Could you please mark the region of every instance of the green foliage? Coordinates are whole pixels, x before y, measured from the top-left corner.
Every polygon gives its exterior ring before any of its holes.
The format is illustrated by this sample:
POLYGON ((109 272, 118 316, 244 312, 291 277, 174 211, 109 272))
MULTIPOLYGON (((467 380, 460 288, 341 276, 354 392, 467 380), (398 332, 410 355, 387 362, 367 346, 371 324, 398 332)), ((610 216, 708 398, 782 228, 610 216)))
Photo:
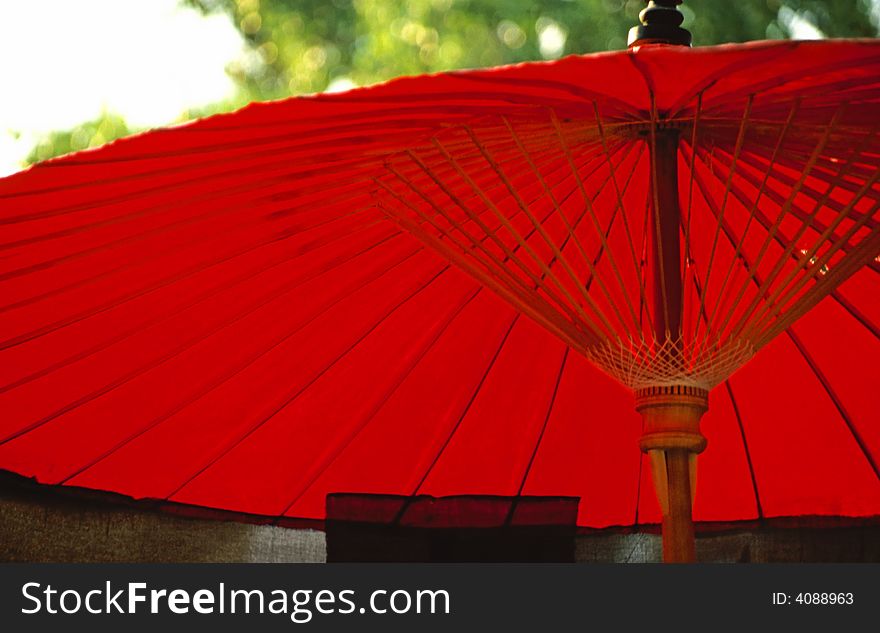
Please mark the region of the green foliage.
MULTIPOLYGON (((207 12, 224 12, 230 16, 250 45, 251 54, 228 69, 240 86, 239 98, 184 115, 183 119, 235 108, 247 102, 373 83, 401 75, 488 66, 559 57, 563 55, 625 48, 628 29, 633 26, 644 3, 640 0, 180 0, 207 12)), ((878 28, 871 18, 871 0, 755 0, 749 1, 687 0, 682 8, 696 45, 789 37, 792 18, 808 21, 830 37, 874 37, 878 28)), ((36 148, 28 160, 38 160, 107 141, 129 132, 120 118, 106 115, 70 131, 53 134, 36 148)))
POLYGON ((26 159, 26 163, 30 164, 68 153, 98 146, 121 137, 129 135, 132 131, 121 117, 108 113, 103 113, 101 117, 81 124, 70 130, 53 132, 44 138, 35 146, 26 159))

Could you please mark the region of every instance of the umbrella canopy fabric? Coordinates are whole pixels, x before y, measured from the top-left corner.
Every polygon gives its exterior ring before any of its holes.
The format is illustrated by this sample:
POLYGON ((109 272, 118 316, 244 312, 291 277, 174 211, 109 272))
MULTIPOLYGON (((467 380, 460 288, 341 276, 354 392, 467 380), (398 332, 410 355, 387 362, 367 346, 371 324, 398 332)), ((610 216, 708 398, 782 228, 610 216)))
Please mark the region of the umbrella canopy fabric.
POLYGON ((714 388, 702 426, 710 446, 702 456, 694 512, 696 521, 735 521, 788 516, 874 516, 880 514, 880 417, 873 392, 880 341, 879 186, 880 45, 864 41, 759 43, 699 49, 659 46, 488 70, 399 79, 376 87, 261 104, 44 163, 0 181, 0 467, 41 481, 271 517, 323 520, 327 493, 539 495, 579 496, 578 526, 596 528, 658 523, 660 515, 631 392, 643 375, 628 356, 624 369, 590 355, 592 339, 644 341, 655 321, 640 272, 646 259, 651 172, 645 149, 662 121, 682 120, 677 156, 685 258, 682 265, 687 336, 703 342, 724 371, 695 373, 698 384, 714 388), (757 323, 745 354, 717 345, 757 323), (610 254, 624 253, 633 260, 615 264, 610 254))

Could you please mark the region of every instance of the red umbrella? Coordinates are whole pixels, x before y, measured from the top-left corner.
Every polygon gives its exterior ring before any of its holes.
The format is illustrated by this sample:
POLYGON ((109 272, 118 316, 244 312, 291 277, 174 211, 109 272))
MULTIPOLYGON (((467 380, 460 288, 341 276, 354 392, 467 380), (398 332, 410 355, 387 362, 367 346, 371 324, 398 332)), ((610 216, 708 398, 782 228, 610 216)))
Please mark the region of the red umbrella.
POLYGON ((880 142, 880 46, 871 41, 767 42, 706 48, 654 45, 649 15, 639 43, 627 51, 393 81, 375 87, 248 106, 240 111, 141 135, 48 162, 0 181, 0 298, 0 468, 48 482, 264 516, 323 520, 327 493, 551 495, 580 496, 579 527, 651 525, 663 520, 667 560, 692 558, 691 502, 694 455, 704 447, 693 509, 696 521, 740 521, 771 517, 832 516, 863 517, 880 515, 880 428, 873 390, 880 342, 880 142), (663 509, 651 487, 652 469, 663 509))

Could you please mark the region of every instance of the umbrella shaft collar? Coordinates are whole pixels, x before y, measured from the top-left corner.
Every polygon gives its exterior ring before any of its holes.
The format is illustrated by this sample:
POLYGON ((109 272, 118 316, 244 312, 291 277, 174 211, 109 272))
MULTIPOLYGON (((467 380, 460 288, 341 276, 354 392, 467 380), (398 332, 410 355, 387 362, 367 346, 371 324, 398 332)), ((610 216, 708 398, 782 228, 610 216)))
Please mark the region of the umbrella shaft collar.
POLYGON ((644 424, 640 447, 643 452, 655 450, 685 450, 690 453, 701 453, 705 448, 707 443, 699 428, 700 419, 708 409, 708 392, 700 388, 680 385, 671 385, 646 388, 636 391, 636 409, 642 416, 644 424))
POLYGON ((708 391, 696 387, 681 385, 671 385, 644 388, 636 392, 636 409, 642 416, 644 423, 640 446, 641 450, 649 455, 654 486, 662 514, 663 562, 694 562, 696 558, 695 538, 692 511, 696 488, 697 454, 704 450, 707 443, 699 428, 700 419, 708 409, 708 391))

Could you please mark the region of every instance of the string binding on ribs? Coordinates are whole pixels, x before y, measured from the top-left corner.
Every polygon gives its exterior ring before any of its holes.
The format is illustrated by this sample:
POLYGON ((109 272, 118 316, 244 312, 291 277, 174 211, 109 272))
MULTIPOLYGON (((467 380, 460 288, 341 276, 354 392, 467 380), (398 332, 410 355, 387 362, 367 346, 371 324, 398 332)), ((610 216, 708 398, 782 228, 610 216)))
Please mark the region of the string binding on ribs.
POLYGON ((611 340, 585 350, 585 355, 605 372, 637 392, 652 388, 685 387, 708 391, 725 380, 754 355, 755 347, 748 340, 738 339, 709 346, 702 345, 698 346, 680 336, 675 338, 668 336, 665 340, 647 339, 611 340))
POLYGON ((761 349, 866 265, 880 273, 880 123, 864 127, 852 123, 870 118, 871 104, 848 101, 829 109, 818 92, 788 104, 755 94, 705 107, 702 93, 665 119, 598 101, 488 115, 445 127, 428 139, 414 139, 412 148, 390 154, 373 177, 375 204, 390 220, 630 389, 681 385, 710 391, 744 365, 761 349))

